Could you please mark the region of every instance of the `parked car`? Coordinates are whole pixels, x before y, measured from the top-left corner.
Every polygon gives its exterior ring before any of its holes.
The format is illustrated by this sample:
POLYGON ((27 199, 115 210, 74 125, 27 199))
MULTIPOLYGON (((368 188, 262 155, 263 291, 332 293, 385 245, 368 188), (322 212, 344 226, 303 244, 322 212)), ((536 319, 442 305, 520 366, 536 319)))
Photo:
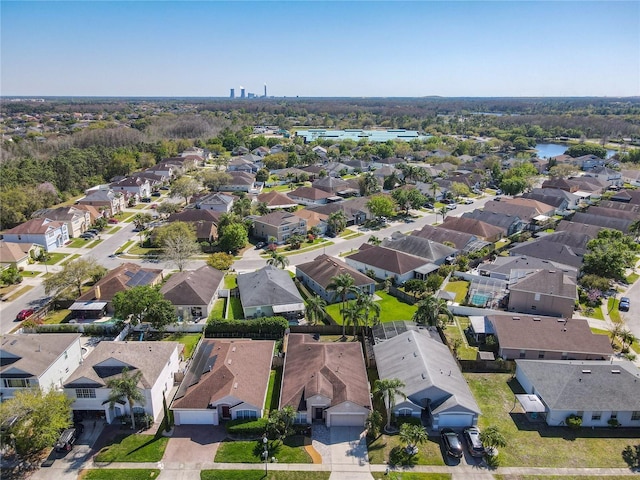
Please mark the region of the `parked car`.
POLYGON ((151 203, 151 197, 145 197, 140 200, 143 203, 151 203))
POLYGON ((98 235, 99 233, 100 232, 96 229, 90 229, 85 232, 92 233, 95 235, 98 235))
POLYGON ((266 242, 259 242, 255 245, 255 249, 260 249, 264 248, 266 244, 264 243, 266 242))
POLYGON ((108 221, 109 224, 115 224, 119 223, 119 220, 115 218, 109 218, 108 221))
POLYGON ((474 203, 472 199, 468 198, 463 201, 464 204, 469 205, 474 203))
POLYGON ((619 311, 629 311, 630 305, 630 299, 627 297, 621 297, 618 307, 619 311))
POLYGON ((453 210, 457 208, 457 205, 453 203, 451 204, 446 205, 446 209, 449 210, 453 210))
POLYGON ((462 445, 461 441, 457 433, 453 429, 449 428, 445 428, 441 430, 441 437, 445 451, 446 451, 447 455, 457 458, 461 458, 463 454, 462 445))
POLYGON ((16 321, 23 321, 25 320, 35 313, 35 309, 23 309, 18 313, 16 317, 16 321))
POLYGON ((95 238, 96 234, 89 232, 85 232, 79 235, 80 238, 91 239, 95 238))
POLYGON ((161 193, 159 192, 154 192, 150 195, 153 197, 160 197, 161 195, 161 193))
POLYGON ((474 457, 481 457, 485 454, 485 449, 480 438, 480 430, 476 427, 467 428, 463 431, 463 435, 465 439, 469 453, 474 457))
POLYGON ((434 205, 431 203, 426 203, 425 202, 424 207, 430 209, 434 209, 434 205))
POLYGON ((54 448, 58 451, 70 451, 77 438, 77 432, 76 428, 70 428, 63 431, 58 440, 54 448))
POLYGON ((171 189, 167 186, 163 186, 159 188, 161 189, 159 190, 167 191, 171 189))

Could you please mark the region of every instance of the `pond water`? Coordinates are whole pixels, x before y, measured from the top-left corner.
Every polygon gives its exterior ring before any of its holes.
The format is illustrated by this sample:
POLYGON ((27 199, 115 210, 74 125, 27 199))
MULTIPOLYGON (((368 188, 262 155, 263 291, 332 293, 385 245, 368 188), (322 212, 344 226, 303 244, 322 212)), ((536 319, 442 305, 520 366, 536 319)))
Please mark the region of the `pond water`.
MULTIPOLYGON (((551 158, 563 154, 568 149, 569 145, 565 144, 551 143, 540 143, 535 145, 535 149, 539 158, 551 158)), ((612 157, 617 151, 611 150, 607 150, 607 158, 612 157)))

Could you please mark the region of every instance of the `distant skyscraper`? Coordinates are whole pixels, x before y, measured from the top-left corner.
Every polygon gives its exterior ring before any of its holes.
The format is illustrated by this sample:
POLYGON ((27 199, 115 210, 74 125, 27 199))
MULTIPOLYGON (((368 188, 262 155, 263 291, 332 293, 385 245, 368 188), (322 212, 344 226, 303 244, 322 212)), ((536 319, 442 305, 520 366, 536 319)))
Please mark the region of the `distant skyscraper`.
POLYGON ((240 89, 240 98, 244 99, 245 97, 245 88, 241 86, 240 89))
POLYGON ((230 98, 233 99, 235 98, 235 90, 236 89, 232 88, 230 90, 230 98))
POLYGON ((267 95, 267 86, 265 82, 264 87, 264 96, 266 99, 267 95))

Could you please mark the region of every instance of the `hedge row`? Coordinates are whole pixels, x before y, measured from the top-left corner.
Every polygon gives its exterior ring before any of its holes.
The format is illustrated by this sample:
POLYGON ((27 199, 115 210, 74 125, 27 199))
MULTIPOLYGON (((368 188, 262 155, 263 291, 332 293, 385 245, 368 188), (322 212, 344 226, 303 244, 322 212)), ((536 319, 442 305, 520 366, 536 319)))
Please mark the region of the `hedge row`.
POLYGON ((255 436, 262 435, 265 433, 268 421, 267 417, 257 419, 239 419, 226 422, 225 426, 226 430, 229 434, 241 436, 255 436))
POLYGON ((221 333, 254 335, 252 334, 265 335, 283 336, 286 329, 289 328, 289 323, 285 318, 278 316, 273 317, 263 317, 255 319, 243 320, 221 319, 213 318, 208 320, 205 330, 205 336, 212 334, 217 334, 221 333))

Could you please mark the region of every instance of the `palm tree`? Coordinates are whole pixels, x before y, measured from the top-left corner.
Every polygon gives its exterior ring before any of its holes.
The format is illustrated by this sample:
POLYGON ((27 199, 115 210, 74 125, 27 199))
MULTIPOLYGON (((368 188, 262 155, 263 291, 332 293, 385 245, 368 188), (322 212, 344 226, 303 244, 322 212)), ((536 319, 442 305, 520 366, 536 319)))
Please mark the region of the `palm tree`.
POLYGON ((497 447, 505 447, 507 443, 505 438, 497 426, 490 426, 480 433, 480 439, 487 449, 487 454, 494 457, 497 453, 497 447))
POLYGON ((327 224, 330 230, 336 234, 336 235, 343 231, 346 227, 347 220, 345 213, 341 210, 336 211, 330 214, 327 220, 327 224))
POLYGON ((619 324, 615 324, 609 329, 609 333, 611 340, 611 346, 613 347, 615 344, 615 340, 619 338, 623 329, 623 327, 619 324))
POLYGON ((442 216, 443 223, 448 212, 446 206, 443 206, 437 211, 436 216, 439 214, 442 216))
POLYGON ((307 318, 310 324, 315 325, 324 317, 326 313, 325 311, 326 303, 324 299, 317 295, 313 295, 307 299, 305 311, 307 318))
POLYGON ((368 328, 369 324, 370 314, 373 314, 372 321, 372 325, 377 325, 379 322, 380 312, 381 310, 380 305, 373 300, 372 296, 365 292, 359 291, 358 292, 356 300, 356 304, 358 308, 363 314, 364 326, 368 328))
POLYGON ((357 289, 355 285, 355 280, 350 274, 346 273, 332 277, 329 285, 327 285, 326 290, 335 292, 334 295, 341 297, 342 305, 343 327, 342 332, 342 337, 345 338, 345 323, 344 314, 346 301, 349 294, 356 293, 357 289))
POLYGON ((406 395, 400 390, 406 386, 402 381, 396 378, 390 379, 379 379, 375 381, 372 394, 382 396, 386 409, 387 417, 387 421, 385 429, 388 431, 390 427, 392 409, 395 404, 395 399, 397 396, 401 396, 406 399, 406 395))
POLYGON ((631 346, 636 339, 636 338, 632 332, 627 329, 622 329, 619 335, 622 345, 621 351, 624 353, 627 348, 631 346))
POLYGON ((361 312, 356 302, 349 302, 343 312, 343 325, 351 324, 353 328, 353 336, 355 340, 356 334, 356 327, 360 324, 361 316, 361 312))
POLYGON ((275 251, 271 252, 271 258, 267 259, 267 264, 284 269, 289 265, 289 259, 285 256, 275 251))
POLYGON ((134 403, 145 404, 145 397, 138 387, 140 381, 142 376, 142 371, 138 370, 129 376, 129 369, 125 367, 120 377, 111 379, 107 381, 107 387, 111 389, 108 399, 110 408, 113 408, 116 403, 124 398, 128 401, 133 429, 136 429, 134 413, 133 409, 134 403))
POLYGON ((422 425, 418 425, 407 423, 401 425, 399 437, 402 443, 406 444, 406 451, 411 455, 417 454, 417 445, 428 441, 428 435, 422 425))
POLYGON ((437 298, 433 296, 429 296, 418 303, 418 307, 412 318, 417 324, 440 327, 444 326, 440 319, 440 315, 446 315, 449 321, 453 320, 453 315, 448 308, 445 300, 437 298))
POLYGON ((265 202, 258 202, 256 206, 256 210, 259 215, 266 215, 269 213, 269 209, 267 203, 265 202))
POLYGON ((382 240, 376 236, 374 235, 373 235, 368 239, 367 243, 369 243, 373 245, 380 245, 382 242, 382 240))

